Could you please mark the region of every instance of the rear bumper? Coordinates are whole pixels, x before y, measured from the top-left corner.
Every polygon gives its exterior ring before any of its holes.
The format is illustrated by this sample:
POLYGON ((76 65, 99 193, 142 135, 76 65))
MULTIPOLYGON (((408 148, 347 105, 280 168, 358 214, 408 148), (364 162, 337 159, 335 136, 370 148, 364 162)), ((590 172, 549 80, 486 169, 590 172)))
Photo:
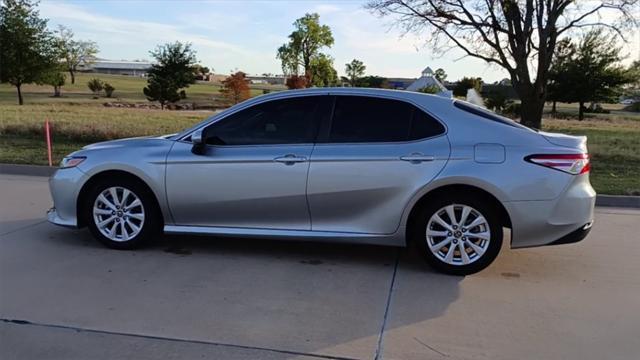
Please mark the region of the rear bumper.
POLYGON ((511 218, 512 226, 512 248, 521 248, 577 242, 585 238, 589 232, 593 223, 596 194, 590 184, 587 176, 578 176, 558 198, 552 200, 530 201, 519 201, 505 202, 504 204, 511 218))
POLYGON ((575 243, 580 241, 584 239, 588 235, 592 228, 593 222, 591 222, 568 234, 549 244, 550 245, 558 245, 575 243))

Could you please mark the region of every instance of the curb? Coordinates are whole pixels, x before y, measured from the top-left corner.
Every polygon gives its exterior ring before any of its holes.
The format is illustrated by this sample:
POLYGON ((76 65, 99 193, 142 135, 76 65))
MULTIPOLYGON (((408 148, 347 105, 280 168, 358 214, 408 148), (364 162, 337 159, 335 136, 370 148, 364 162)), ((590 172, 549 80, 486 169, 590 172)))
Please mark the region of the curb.
POLYGON ((58 167, 54 167, 35 165, 11 164, 0 163, 0 174, 22 175, 31 176, 41 176, 48 177, 54 174, 58 167))
MULTIPOLYGON (((41 176, 48 177, 54 174, 58 167, 52 167, 36 165, 8 164, 0 163, 0 174, 24 175, 31 176, 41 176)), ((640 196, 607 195, 597 195, 596 202, 596 206, 605 207, 639 208, 640 208, 640 196)))
POLYGON ((632 196, 610 195, 597 195, 596 202, 596 206, 609 207, 639 208, 640 208, 640 196, 632 196))

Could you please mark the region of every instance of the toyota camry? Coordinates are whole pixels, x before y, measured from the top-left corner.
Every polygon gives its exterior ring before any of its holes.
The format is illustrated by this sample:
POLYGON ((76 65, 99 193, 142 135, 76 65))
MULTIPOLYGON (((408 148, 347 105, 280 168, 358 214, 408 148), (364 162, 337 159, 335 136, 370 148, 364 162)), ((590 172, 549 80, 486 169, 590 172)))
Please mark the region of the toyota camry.
POLYGON ((117 249, 134 249, 157 238, 163 233, 326 241, 414 247, 432 267, 447 273, 461 275, 474 273, 488 266, 496 258, 505 240, 513 249, 581 241, 592 226, 595 195, 589 181, 590 166, 585 137, 539 132, 465 101, 406 91, 347 88, 319 88, 266 94, 238 104, 176 135, 116 140, 90 145, 65 157, 49 184, 55 206, 47 213, 51 223, 71 227, 88 227, 92 234, 106 246, 117 249), (503 228, 509 228, 510 238, 505 238, 503 228))

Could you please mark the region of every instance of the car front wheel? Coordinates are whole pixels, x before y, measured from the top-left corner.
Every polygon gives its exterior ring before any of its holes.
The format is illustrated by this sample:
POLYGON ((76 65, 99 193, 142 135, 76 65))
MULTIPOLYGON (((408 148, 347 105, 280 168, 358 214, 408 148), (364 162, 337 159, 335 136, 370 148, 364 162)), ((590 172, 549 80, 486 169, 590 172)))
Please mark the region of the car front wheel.
POLYGON ((494 209, 481 199, 467 196, 457 196, 449 199, 440 198, 429 202, 419 213, 412 232, 413 241, 418 245, 419 250, 431 266, 442 272, 454 275, 469 275, 484 269, 492 263, 500 251, 503 236, 502 225, 498 218, 494 209))
POLYGON ((122 181, 102 181, 98 183, 90 190, 85 207, 85 213, 90 231, 98 240, 108 247, 118 249, 131 249, 136 248, 149 241, 155 235, 159 234, 158 212, 152 199, 152 195, 148 189, 136 182, 132 181, 120 180, 122 181))

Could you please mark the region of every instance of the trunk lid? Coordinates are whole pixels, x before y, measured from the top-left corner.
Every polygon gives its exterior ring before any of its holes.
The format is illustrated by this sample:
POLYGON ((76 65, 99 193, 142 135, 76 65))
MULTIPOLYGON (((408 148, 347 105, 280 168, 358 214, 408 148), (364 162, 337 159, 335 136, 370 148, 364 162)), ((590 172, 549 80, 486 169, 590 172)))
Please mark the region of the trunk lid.
POLYGON ((559 146, 575 149, 582 151, 583 153, 587 153, 587 136, 576 136, 558 133, 543 132, 541 131, 538 133, 543 136, 549 143, 559 146))

